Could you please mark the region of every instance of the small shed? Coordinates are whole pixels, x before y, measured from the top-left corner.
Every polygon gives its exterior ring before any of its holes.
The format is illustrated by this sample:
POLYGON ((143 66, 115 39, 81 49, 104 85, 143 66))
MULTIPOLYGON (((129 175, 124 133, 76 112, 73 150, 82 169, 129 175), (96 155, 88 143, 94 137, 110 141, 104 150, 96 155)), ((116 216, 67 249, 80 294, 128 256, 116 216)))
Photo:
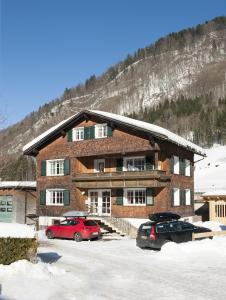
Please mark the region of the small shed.
POLYGON ((34 221, 27 217, 27 215, 36 213, 36 181, 0 181, 0 222, 10 223, 33 224, 34 221))
POLYGON ((222 190, 207 192, 202 195, 204 201, 207 201, 209 204, 209 220, 212 221, 218 221, 223 224, 226 225, 226 189, 224 190, 222 190))

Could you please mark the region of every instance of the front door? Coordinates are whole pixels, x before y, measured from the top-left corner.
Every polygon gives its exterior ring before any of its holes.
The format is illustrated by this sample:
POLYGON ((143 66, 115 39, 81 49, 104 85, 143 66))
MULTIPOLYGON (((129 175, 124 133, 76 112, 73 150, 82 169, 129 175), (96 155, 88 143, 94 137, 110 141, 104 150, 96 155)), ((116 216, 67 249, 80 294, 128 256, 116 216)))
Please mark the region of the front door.
POLYGON ((111 215, 111 192, 110 190, 106 190, 100 189, 102 190, 89 190, 88 194, 89 198, 89 210, 90 214, 102 216, 107 215, 111 215))
POLYGON ((4 222, 8 223, 12 222, 12 196, 4 195, 2 196, 0 196, 0 222, 4 222))

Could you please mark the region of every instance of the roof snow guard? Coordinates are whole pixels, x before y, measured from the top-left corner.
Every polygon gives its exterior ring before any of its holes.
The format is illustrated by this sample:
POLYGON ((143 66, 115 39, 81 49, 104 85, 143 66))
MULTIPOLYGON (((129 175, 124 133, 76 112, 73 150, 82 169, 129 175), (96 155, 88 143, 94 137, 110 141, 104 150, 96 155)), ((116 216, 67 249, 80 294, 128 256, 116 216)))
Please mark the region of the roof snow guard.
POLYGON ((67 119, 52 127, 48 130, 24 146, 23 149, 24 154, 32 155, 34 150, 41 146, 43 144, 49 139, 57 135, 61 131, 65 129, 69 129, 70 126, 78 120, 84 115, 96 116, 101 118, 107 121, 114 122, 122 125, 128 127, 151 134, 163 140, 167 140, 173 143, 183 147, 197 154, 202 156, 206 156, 204 149, 193 143, 183 138, 178 135, 173 133, 168 130, 156 125, 141 121, 130 118, 112 113, 95 110, 84 110, 79 113, 74 115, 67 119))

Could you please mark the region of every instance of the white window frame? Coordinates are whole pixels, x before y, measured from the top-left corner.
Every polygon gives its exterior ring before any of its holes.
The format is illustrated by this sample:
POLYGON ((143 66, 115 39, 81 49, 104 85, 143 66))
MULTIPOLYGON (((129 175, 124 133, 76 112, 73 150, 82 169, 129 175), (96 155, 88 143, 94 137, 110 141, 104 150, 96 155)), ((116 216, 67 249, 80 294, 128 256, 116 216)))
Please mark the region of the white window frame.
POLYGON ((185 189, 185 205, 191 205, 191 190, 189 189, 185 189))
POLYGON ((173 156, 173 172, 174 174, 178 174, 179 176, 180 172, 180 167, 179 163, 180 165, 179 157, 177 156, 173 156))
POLYGON ((187 159, 183 160, 185 161, 185 176, 191 176, 191 161, 187 159))
POLYGON ((143 170, 137 170, 135 169, 135 165, 134 163, 135 159, 145 160, 144 161, 144 171, 146 169, 146 160, 145 156, 136 156, 134 157, 124 157, 123 160, 123 171, 143 171, 143 170), (133 160, 133 167, 130 169, 127 168, 127 161, 129 160, 133 160))
POLYGON ((103 123, 105 124, 96 124, 95 127, 95 137, 96 139, 101 138, 106 138, 108 136, 108 132, 107 123, 103 123), (99 136, 100 131, 101 133, 99 136))
POLYGON ((51 206, 64 206, 64 193, 65 189, 47 189, 46 192, 46 205, 51 206), (62 198, 62 203, 53 203, 52 200, 52 193, 55 193, 53 192, 58 192, 63 193, 62 198))
POLYGON ((56 159, 52 160, 47 160, 46 163, 46 175, 49 176, 64 176, 64 163, 65 159, 56 159), (52 166, 50 166, 54 163, 58 163, 56 162, 62 162, 63 166, 61 168, 61 173, 57 174, 53 173, 52 170, 52 166))
POLYGON ((75 141, 80 141, 84 140, 84 127, 75 127, 77 128, 73 128, 72 133, 72 140, 75 141))
POLYGON ((180 189, 178 188, 173 188, 173 206, 180 206, 180 189))
POLYGON ((98 164, 99 162, 103 162, 104 164, 104 171, 102 172, 105 172, 105 159, 94 159, 94 173, 100 173, 100 170, 98 170, 98 164))
MULTIPOLYGON (((123 205, 126 206, 146 206, 147 197, 146 194, 146 188, 128 188, 124 189, 123 205), (134 203, 132 204, 128 202, 128 191, 133 191, 134 194, 136 190, 137 191, 143 191, 144 193, 145 199, 145 203, 134 203)), ((135 196, 133 199, 135 200, 135 196)))

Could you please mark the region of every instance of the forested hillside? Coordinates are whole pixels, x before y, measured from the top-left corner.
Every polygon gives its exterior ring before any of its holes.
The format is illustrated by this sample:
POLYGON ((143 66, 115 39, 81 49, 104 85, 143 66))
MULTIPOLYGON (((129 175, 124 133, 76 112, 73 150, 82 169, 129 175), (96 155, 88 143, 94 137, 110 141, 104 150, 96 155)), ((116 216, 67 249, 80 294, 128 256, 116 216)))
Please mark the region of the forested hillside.
POLYGON ((138 49, 135 53, 127 56, 125 60, 117 63, 109 68, 105 73, 98 77, 93 75, 83 83, 74 87, 66 88, 60 97, 46 104, 37 111, 32 113, 19 123, 0 131, 0 177, 4 180, 18 180, 33 179, 35 172, 35 160, 22 156, 22 146, 52 126, 83 109, 97 109, 122 114, 128 114, 147 121, 158 124, 186 137, 203 146, 208 146, 216 141, 225 143, 225 108, 226 86, 226 17, 222 16, 195 27, 186 29, 176 33, 171 33, 167 36, 146 47, 138 49))

